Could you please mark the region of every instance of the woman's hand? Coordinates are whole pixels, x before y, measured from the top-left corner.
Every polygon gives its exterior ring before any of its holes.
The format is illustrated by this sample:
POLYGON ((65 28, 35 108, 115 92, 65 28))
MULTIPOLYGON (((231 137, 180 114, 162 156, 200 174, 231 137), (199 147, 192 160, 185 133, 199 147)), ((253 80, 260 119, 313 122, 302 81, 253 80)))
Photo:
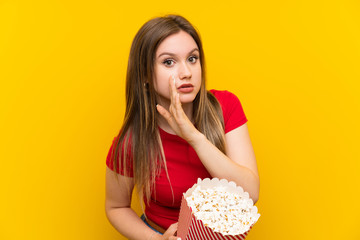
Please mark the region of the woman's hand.
POLYGON ((167 229, 163 235, 158 234, 154 232, 155 237, 154 238, 152 235, 151 240, 180 240, 182 239, 176 236, 175 235, 177 231, 177 229, 178 223, 173 223, 175 224, 170 225, 168 229, 167 229))
POLYGON ((180 99, 180 95, 177 91, 175 84, 175 79, 173 76, 169 79, 170 95, 170 99, 171 103, 168 112, 165 108, 158 104, 157 109, 161 116, 165 118, 165 119, 176 134, 191 144, 201 134, 194 126, 191 122, 188 117, 185 113, 181 105, 180 99))
POLYGON ((178 238, 175 234, 177 231, 178 223, 173 223, 175 224, 170 225, 168 229, 166 231, 161 237, 161 240, 181 240, 181 238, 178 238))

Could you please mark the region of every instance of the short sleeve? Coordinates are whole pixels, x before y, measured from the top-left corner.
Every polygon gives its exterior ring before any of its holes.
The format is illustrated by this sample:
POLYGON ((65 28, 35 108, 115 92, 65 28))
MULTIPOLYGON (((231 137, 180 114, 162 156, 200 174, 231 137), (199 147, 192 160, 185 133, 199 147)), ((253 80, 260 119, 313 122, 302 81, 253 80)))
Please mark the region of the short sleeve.
MULTIPOLYGON (((129 155, 127 155, 126 160, 126 166, 124 166, 123 158, 123 154, 121 154, 121 158, 119 162, 119 150, 116 155, 117 166, 116 171, 117 173, 122 175, 124 176, 133 177, 133 166, 132 157, 129 155), (126 168, 126 172, 125 170, 126 168)), ((115 150, 117 142, 117 137, 115 137, 112 142, 111 146, 107 155, 106 161, 106 165, 113 171, 115 171, 114 163, 112 160, 113 157, 115 153, 115 150)), ((124 147, 122 144, 121 153, 124 151, 124 147)))
POLYGON ((247 122, 248 121, 243 109, 242 105, 240 101, 236 95, 228 91, 210 90, 211 93, 216 97, 220 104, 222 109, 223 113, 225 128, 225 133, 227 133, 241 126, 247 122))

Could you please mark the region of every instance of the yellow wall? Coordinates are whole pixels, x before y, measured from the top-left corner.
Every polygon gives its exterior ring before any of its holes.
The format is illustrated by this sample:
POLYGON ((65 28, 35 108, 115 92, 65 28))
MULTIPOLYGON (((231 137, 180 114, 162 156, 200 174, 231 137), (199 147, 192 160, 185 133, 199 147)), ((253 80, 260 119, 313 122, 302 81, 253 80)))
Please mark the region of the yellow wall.
POLYGON ((109 147, 121 124, 124 112, 124 80, 130 43, 136 32, 144 22, 150 18, 168 13, 184 14, 199 30, 203 39, 207 59, 209 88, 226 89, 237 94, 244 106, 261 176, 261 195, 257 205, 262 216, 249 235, 248 240, 295 239, 360 239, 359 221, 360 207, 359 181, 360 163, 359 141, 360 99, 360 7, 358 1, 316 1, 310 0, 276 1, 221 1, 215 4, 207 1, 132 1, 124 2, 112 0, 92 1, 71 1, 67 0, 41 1, 1 0, 0 5, 0 157, 1 161, 0 180, 0 239, 122 239, 107 221, 104 212, 104 181, 105 159, 109 147))

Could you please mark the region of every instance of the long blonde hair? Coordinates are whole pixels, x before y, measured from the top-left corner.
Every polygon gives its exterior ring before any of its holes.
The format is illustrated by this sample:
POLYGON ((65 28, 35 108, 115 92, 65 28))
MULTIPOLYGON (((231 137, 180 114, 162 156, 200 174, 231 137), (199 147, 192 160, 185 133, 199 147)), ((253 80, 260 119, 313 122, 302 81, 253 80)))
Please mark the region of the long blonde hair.
POLYGON ((161 42, 169 36, 182 30, 192 36, 198 46, 200 54, 199 55, 202 73, 202 78, 200 90, 194 100, 193 115, 196 127, 201 132, 219 149, 225 153, 224 124, 221 107, 218 101, 211 93, 206 90, 205 83, 205 64, 203 48, 199 35, 193 26, 183 17, 176 15, 167 15, 169 16, 155 18, 145 23, 140 29, 133 40, 129 56, 126 83, 126 110, 123 125, 118 135, 114 144, 111 161, 113 162, 115 169, 119 169, 120 160, 125 176, 133 176, 138 190, 143 192, 146 199, 149 200, 155 183, 155 179, 163 167, 167 171, 165 158, 158 128, 158 114, 156 108, 156 94, 153 83, 155 54, 157 49, 161 42), (133 164, 133 173, 129 172, 128 164, 133 164), (129 162, 129 155, 131 158, 129 162))

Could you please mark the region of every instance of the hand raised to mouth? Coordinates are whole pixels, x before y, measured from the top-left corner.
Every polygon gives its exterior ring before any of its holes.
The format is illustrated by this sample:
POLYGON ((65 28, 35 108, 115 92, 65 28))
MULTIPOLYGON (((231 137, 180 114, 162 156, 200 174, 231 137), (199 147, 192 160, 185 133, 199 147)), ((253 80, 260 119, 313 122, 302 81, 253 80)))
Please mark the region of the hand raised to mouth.
POLYGON ((169 77, 170 102, 171 100, 170 106, 168 111, 161 105, 157 104, 157 109, 161 116, 165 118, 165 119, 176 134, 185 140, 186 140, 190 145, 193 141, 200 133, 191 122, 185 113, 182 107, 180 100, 180 95, 178 91, 182 92, 183 91, 192 91, 194 87, 192 84, 187 84, 185 83, 179 86, 178 90, 175 85, 176 80, 174 76, 169 77))

